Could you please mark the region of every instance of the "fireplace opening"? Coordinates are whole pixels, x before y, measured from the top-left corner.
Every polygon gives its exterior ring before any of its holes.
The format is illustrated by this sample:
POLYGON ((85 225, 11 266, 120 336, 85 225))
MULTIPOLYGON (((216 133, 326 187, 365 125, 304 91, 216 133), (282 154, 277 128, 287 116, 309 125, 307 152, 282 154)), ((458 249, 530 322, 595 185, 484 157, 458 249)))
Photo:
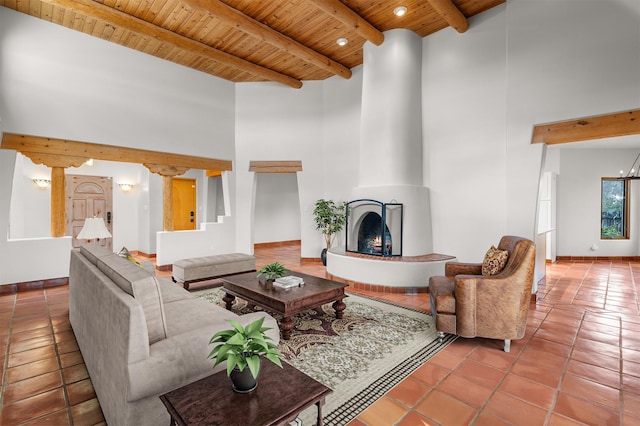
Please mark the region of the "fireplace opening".
POLYGON ((387 226, 384 224, 384 236, 380 225, 383 223, 380 215, 374 212, 370 212, 365 215, 358 232, 358 252, 363 253, 390 256, 392 245, 392 239, 387 226))
POLYGON ((402 227, 403 205, 398 203, 383 203, 375 200, 361 199, 347 203, 346 220, 346 251, 379 256, 402 256, 402 227))

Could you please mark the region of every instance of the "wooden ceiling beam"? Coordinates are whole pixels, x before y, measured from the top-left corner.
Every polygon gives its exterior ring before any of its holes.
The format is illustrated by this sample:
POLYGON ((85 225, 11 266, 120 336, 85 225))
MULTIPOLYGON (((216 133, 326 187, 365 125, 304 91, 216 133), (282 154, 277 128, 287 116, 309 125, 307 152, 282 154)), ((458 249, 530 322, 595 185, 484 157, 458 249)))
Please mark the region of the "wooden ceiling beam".
POLYGON ((89 0, 42 0, 42 2, 62 8, 69 9, 86 16, 97 20, 106 22, 116 28, 122 28, 173 46, 179 49, 187 50, 220 63, 235 67, 241 70, 263 79, 276 82, 295 88, 302 88, 302 82, 294 78, 232 55, 170 31, 97 2, 89 0))
POLYGON ((469 23, 467 19, 464 15, 455 5, 451 0, 428 0, 433 9, 447 22, 449 26, 453 27, 457 32, 462 33, 466 32, 469 27, 469 23))
POLYGON ((370 23, 339 0, 311 0, 311 2, 326 13, 333 16, 336 19, 346 25, 351 29, 357 32, 362 37, 376 45, 380 45, 384 40, 384 34, 376 28, 370 23))
POLYGON ((294 173, 302 171, 302 161, 293 160, 295 161, 250 161, 249 170, 250 171, 258 173, 294 173))
POLYGON ((173 175, 183 173, 190 168, 204 170, 213 169, 225 171, 232 170, 232 161, 145 150, 116 146, 24 135, 3 133, 0 148, 15 150, 30 158, 36 158, 43 159, 45 165, 52 167, 65 167, 65 159, 69 160, 71 165, 75 165, 77 159, 85 160, 91 158, 101 160, 143 164, 153 172, 164 175, 173 175))
POLYGON ((204 10, 221 19, 225 24, 265 42, 279 49, 299 58, 333 74, 338 75, 346 79, 350 78, 352 74, 351 70, 345 66, 318 52, 254 19, 218 0, 182 0, 183 2, 192 7, 204 10))
POLYGON ((640 109, 632 110, 559 122, 536 125, 533 132, 532 143, 543 143, 550 145, 630 135, 640 134, 640 109))

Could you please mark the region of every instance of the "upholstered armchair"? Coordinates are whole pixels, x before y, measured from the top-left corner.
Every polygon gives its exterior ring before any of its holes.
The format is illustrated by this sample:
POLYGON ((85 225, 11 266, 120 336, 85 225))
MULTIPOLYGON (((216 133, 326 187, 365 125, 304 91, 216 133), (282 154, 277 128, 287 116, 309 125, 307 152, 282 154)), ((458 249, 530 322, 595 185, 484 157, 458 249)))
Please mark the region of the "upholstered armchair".
MULTIPOLYGON (((431 311, 436 321, 436 327, 441 341, 445 333, 456 334, 464 338, 480 337, 504 340, 504 351, 509 353, 511 340, 523 338, 525 332, 534 274, 535 246, 531 240, 514 236, 504 236, 500 241, 497 249, 507 256, 505 265, 500 271, 492 271, 496 275, 483 275, 483 264, 448 262, 445 266, 445 276, 432 276, 429 281, 431 311)), ((485 274, 487 260, 488 254, 485 258, 485 274)))

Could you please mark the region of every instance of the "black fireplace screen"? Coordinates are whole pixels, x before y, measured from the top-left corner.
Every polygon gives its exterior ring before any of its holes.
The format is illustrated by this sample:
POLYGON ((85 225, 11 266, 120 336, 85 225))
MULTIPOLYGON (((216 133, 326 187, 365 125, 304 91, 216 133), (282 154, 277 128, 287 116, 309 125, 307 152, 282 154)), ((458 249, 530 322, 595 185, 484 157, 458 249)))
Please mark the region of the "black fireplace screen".
POLYGON ((346 251, 381 256, 402 256, 402 237, 403 205, 398 203, 383 203, 375 200, 359 199, 347 203, 346 218, 346 251))

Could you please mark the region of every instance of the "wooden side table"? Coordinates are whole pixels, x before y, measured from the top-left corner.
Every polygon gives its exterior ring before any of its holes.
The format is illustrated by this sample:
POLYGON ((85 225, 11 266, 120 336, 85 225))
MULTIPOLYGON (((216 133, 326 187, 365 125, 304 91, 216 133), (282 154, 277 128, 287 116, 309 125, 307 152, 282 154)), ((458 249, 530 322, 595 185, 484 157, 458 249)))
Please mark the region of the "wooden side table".
POLYGON ((283 369, 263 358, 258 380, 258 388, 247 394, 240 394, 233 391, 230 378, 222 371, 160 396, 171 417, 171 425, 199 425, 252 426, 285 425, 293 420, 305 409, 313 404, 317 405, 318 417, 317 425, 322 425, 322 415, 321 410, 326 396, 332 392, 329 388, 283 361, 283 369))

